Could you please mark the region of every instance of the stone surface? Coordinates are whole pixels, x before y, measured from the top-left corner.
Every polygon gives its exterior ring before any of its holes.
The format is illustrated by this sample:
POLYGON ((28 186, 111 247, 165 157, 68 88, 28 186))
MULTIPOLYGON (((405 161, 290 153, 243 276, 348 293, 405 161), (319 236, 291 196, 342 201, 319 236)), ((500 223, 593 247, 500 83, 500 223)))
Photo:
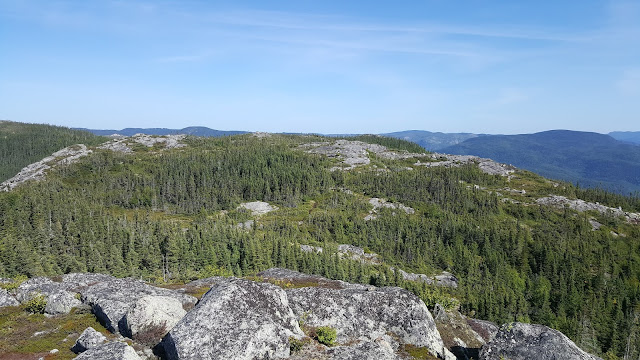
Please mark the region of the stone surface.
POLYGON ((62 314, 66 314, 70 312, 72 308, 78 307, 82 304, 80 300, 76 297, 76 294, 66 291, 61 290, 47 297, 47 303, 45 309, 45 313, 53 315, 62 314))
POLYGON ((450 360, 455 357, 445 348, 434 321, 425 304, 415 295, 405 290, 394 287, 378 288, 372 287, 364 289, 359 288, 335 289, 311 287, 286 290, 291 307, 296 315, 303 320, 306 326, 329 326, 337 329, 337 342, 343 344, 354 341, 372 341, 391 333, 400 342, 421 347, 426 347, 433 353, 450 360))
POLYGON ((539 325, 519 323, 510 323, 502 326, 494 339, 483 347, 480 352, 480 360, 498 360, 502 359, 517 360, 533 359, 544 360, 602 360, 599 358, 589 354, 578 348, 571 340, 561 333, 545 326, 539 325))
POLYGON ((136 335, 153 327, 163 327, 165 332, 159 336, 164 336, 172 327, 186 315, 186 311, 183 309, 182 302, 173 297, 161 296, 144 296, 136 301, 134 305, 129 310, 126 315, 127 333, 135 338, 136 335))
POLYGON ((238 208, 243 208, 249 210, 253 216, 259 216, 278 209, 276 206, 273 206, 266 202, 258 201, 254 201, 256 202, 252 202, 242 203, 238 208))
MULTIPOLYGON (((580 212, 589 211, 595 211, 605 215, 610 214, 614 216, 624 218, 627 222, 636 224, 640 223, 640 213, 627 212, 619 208, 614 208, 595 203, 589 202, 579 199, 568 199, 567 197, 555 195, 550 195, 550 196, 537 199, 536 201, 538 204, 552 206, 562 208, 566 206, 572 209, 580 212)), ((597 227, 592 223, 593 228, 597 227)))
POLYGON ((381 264, 382 262, 378 254, 372 253, 367 253, 361 248, 353 245, 345 244, 339 244, 338 247, 338 255, 342 258, 347 258, 365 263, 374 264, 381 264))
POLYGON ((111 342, 90 349, 82 353, 74 359, 78 360, 142 360, 132 347, 122 342, 111 342))
POLYGON ((119 137, 105 143, 98 147, 100 149, 104 149, 124 153, 132 153, 131 145, 140 144, 148 147, 152 147, 158 144, 164 145, 164 149, 169 149, 185 147, 186 145, 181 142, 187 135, 171 135, 157 136, 142 134, 136 134, 130 137, 119 137))
POLYGON ((47 170, 59 165, 66 165, 76 162, 82 157, 89 155, 93 151, 88 149, 84 144, 78 144, 64 148, 41 160, 25 167, 16 175, 0 184, 0 191, 10 191, 17 186, 27 181, 34 180, 40 180, 44 178, 47 170))
POLYGON ((446 168, 463 166, 467 164, 477 164, 481 171, 491 175, 498 175, 507 177, 517 169, 510 165, 498 163, 490 159, 477 157, 478 156, 464 155, 455 155, 436 153, 430 154, 431 162, 416 162, 413 166, 436 167, 446 167, 446 168))
POLYGON ((395 160, 402 159, 429 156, 426 154, 422 154, 403 152, 396 152, 388 150, 385 146, 358 141, 342 140, 343 139, 332 142, 321 142, 304 144, 300 147, 307 150, 308 153, 321 154, 330 157, 339 159, 347 167, 335 167, 330 170, 349 170, 364 165, 370 164, 369 152, 373 153, 377 156, 387 159, 395 160))
MULTIPOLYGON (((398 270, 403 279, 409 281, 415 281, 424 282, 428 284, 432 284, 440 286, 444 286, 448 287, 457 288, 458 284, 458 279, 452 274, 448 272, 444 271, 440 275, 431 276, 424 274, 408 273, 398 268, 398 270)), ((395 268, 391 268, 392 272, 397 270, 395 268)))
POLYGON ((99 346, 107 341, 107 338, 101 333, 97 331, 91 327, 87 327, 82 333, 77 340, 75 344, 71 349, 74 353, 80 353, 93 348, 99 346))
POLYGON ((4 289, 0 288, 0 307, 11 306, 15 306, 19 305, 19 303, 15 297, 14 297, 10 294, 4 289))
POLYGON ((326 352, 330 359, 351 360, 371 359, 382 360, 391 360, 400 359, 395 350, 390 343, 382 339, 377 339, 379 340, 362 342, 351 346, 340 346, 328 349, 326 352))
POLYGON ((214 286, 201 300, 164 338, 162 344, 168 359, 262 359, 285 358, 290 355, 289 336, 302 337, 303 334, 294 315, 289 306, 286 294, 281 288, 271 284, 254 282, 241 279, 230 279, 214 286))
POLYGON ((68 274, 62 275, 62 283, 67 284, 72 288, 85 287, 96 284, 100 282, 109 281, 115 279, 113 276, 103 274, 95 273, 70 273, 68 274))
POLYGON ((35 277, 24 282, 16 289, 16 298, 21 303, 25 303, 35 296, 39 295, 43 295, 46 299, 47 304, 45 309, 45 313, 53 315, 68 313, 73 308, 82 304, 76 297, 76 292, 72 291, 77 285, 72 283, 57 282, 45 277, 35 277))
POLYGON ((157 296, 165 296, 174 298, 181 302, 184 307, 191 307, 197 302, 196 298, 178 291, 160 288, 148 285, 141 281, 132 278, 118 279, 115 278, 108 281, 100 282, 81 291, 83 302, 91 306, 97 317, 104 323, 106 328, 113 332, 126 332, 125 320, 125 316, 131 307, 141 298, 148 295, 157 296))

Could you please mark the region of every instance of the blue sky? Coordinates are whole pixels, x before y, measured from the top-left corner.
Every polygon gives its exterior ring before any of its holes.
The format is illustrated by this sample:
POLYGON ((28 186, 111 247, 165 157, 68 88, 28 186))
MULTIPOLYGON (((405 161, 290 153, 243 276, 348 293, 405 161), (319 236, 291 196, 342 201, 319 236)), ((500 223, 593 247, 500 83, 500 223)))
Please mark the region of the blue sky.
POLYGON ((526 133, 559 128, 589 131, 640 130, 640 1, 478 1, 429 0, 419 1, 122 1, 0 1, 0 119, 93 128, 209 126, 218 129, 336 133, 376 133, 415 129, 449 132, 502 133, 526 133))

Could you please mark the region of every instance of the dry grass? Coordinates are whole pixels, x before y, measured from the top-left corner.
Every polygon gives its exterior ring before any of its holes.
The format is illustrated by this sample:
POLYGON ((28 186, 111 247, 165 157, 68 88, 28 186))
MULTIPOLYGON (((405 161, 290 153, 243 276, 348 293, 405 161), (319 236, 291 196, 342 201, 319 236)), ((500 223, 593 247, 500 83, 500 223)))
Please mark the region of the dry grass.
POLYGON ((53 359, 60 360, 73 359, 76 355, 70 349, 74 344, 81 332, 89 326, 107 335, 108 331, 97 321, 94 315, 88 312, 77 312, 73 311, 69 314, 50 317, 46 317, 42 314, 30 314, 22 307, 5 307, 0 309, 0 360, 19 359, 37 359, 45 355, 45 359, 53 359), (58 353, 54 355, 48 354, 51 349, 59 349, 58 353))

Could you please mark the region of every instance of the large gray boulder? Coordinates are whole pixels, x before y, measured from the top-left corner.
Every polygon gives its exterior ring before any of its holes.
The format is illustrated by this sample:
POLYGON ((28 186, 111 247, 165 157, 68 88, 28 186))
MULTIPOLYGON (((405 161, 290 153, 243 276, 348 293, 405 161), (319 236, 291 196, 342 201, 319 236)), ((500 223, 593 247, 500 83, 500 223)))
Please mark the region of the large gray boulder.
POLYGON ((304 336, 290 307, 285 292, 275 285, 231 278, 214 286, 202 298, 195 308, 189 312, 164 338, 162 344, 168 359, 266 359, 285 358, 290 355, 289 336, 300 337, 304 336))
POLYGON ((4 289, 0 288, 0 307, 11 306, 15 306, 19 305, 19 302, 10 294, 4 289))
POLYGON ((66 314, 70 312, 72 308, 82 305, 81 301, 74 294, 67 291, 61 290, 57 292, 48 296, 47 299, 47 303, 45 309, 45 313, 53 315, 62 314, 66 314))
POLYGON ((373 341, 386 335, 390 334, 401 343, 428 348, 431 353, 442 358, 456 359, 445 347, 432 317, 425 304, 415 295, 405 290, 395 287, 388 287, 382 288, 370 287, 365 289, 359 288, 335 289, 316 287, 286 289, 290 305, 296 315, 308 326, 314 327, 327 326, 335 328, 337 332, 337 342, 342 344, 357 341, 373 341))
POLYGON ((108 281, 115 279, 113 276, 97 273, 70 273, 68 274, 62 275, 62 283, 67 285, 69 289, 77 288, 81 288, 97 284, 98 283, 108 281))
POLYGON ((107 338, 101 333, 97 331, 91 327, 87 327, 82 333, 77 340, 75 344, 71 349, 74 353, 80 353, 85 351, 99 346, 106 342, 107 342, 107 338))
POLYGON ((579 348, 568 338, 560 332, 542 325, 518 323, 510 323, 502 326, 492 341, 481 348, 480 355, 480 360, 498 360, 502 359, 517 360, 533 359, 544 360, 603 360, 587 353, 579 348))
POLYGON ((76 360, 142 360, 132 347, 123 342, 111 342, 90 349, 75 357, 76 360))
POLYGON ((91 306, 93 311, 100 320, 104 323, 106 328, 113 332, 122 332, 124 336, 128 335, 125 316, 140 298, 147 296, 164 296, 176 299, 181 303, 183 307, 190 308, 197 302, 196 298, 177 291, 150 286, 139 280, 130 278, 120 279, 114 279, 107 281, 99 282, 86 288, 81 291, 83 302, 91 306))
POLYGON ((24 303, 28 301, 32 298, 38 295, 43 295, 47 297, 56 293, 62 290, 66 290, 65 286, 59 282, 55 282, 48 278, 44 277, 35 277, 37 278, 32 278, 25 281, 16 289, 16 298, 20 303, 24 303))
POLYGON ((17 288, 16 293, 17 300, 21 303, 25 303, 34 297, 40 295, 45 297, 47 305, 45 309, 45 313, 53 315, 69 313, 71 309, 82 304, 76 297, 77 293, 71 290, 76 287, 75 284, 61 282, 57 282, 45 277, 35 277, 24 282, 17 288))
POLYGON ((127 333, 135 338, 139 333, 153 331, 160 328, 162 333, 157 335, 161 338, 179 322, 187 313, 184 309, 181 301, 174 297, 162 296, 144 296, 136 301, 126 314, 127 333))

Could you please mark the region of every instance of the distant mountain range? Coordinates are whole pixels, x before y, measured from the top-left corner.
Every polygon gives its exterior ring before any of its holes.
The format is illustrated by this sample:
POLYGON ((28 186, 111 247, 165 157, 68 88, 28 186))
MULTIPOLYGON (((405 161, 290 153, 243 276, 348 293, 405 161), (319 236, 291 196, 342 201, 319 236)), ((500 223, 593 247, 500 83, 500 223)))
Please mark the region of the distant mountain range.
POLYGON ((633 144, 637 144, 640 145, 640 131, 615 131, 617 132, 613 132, 609 133, 609 135, 617 140, 633 144))
POLYGON ((214 137, 235 135, 247 133, 246 131, 227 131, 211 129, 207 127, 194 126, 181 129, 155 128, 127 128, 120 130, 104 130, 80 128, 76 128, 76 130, 82 130, 90 132, 96 135, 105 136, 115 135, 130 136, 140 133, 151 135, 169 135, 182 134, 207 137, 214 137))
POLYGON ((629 144, 616 140, 611 136, 597 133, 562 130, 552 130, 533 134, 511 135, 493 135, 470 138, 460 143, 441 149, 443 153, 475 155, 514 165, 537 173, 546 177, 568 181, 588 187, 602 187, 620 193, 626 193, 640 191, 640 146, 629 144))

